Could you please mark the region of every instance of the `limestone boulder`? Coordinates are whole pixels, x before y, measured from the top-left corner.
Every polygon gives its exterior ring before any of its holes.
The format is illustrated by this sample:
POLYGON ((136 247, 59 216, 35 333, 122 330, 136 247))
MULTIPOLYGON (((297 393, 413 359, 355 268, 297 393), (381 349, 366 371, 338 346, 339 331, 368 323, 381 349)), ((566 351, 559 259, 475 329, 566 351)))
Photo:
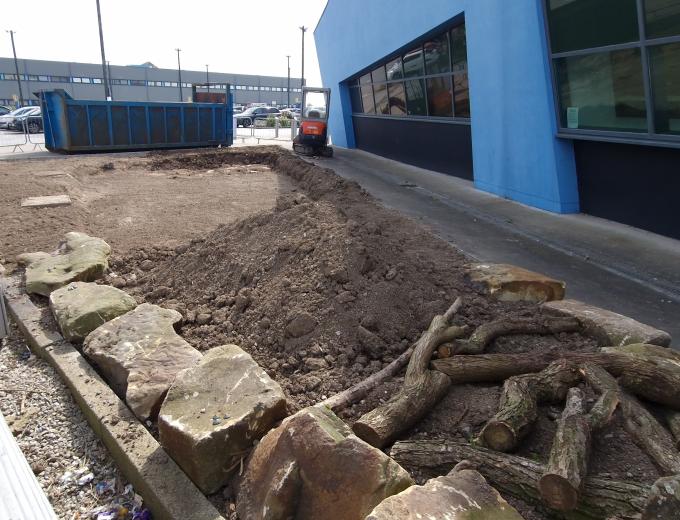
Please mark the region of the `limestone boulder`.
POLYGON ((642 520, 680 520, 680 475, 659 478, 652 486, 645 509, 642 515, 642 520))
POLYGON ((254 441, 258 440, 287 415, 287 403, 283 391, 249 355, 236 345, 227 345, 211 349, 195 367, 179 372, 162 405, 158 420, 160 442, 168 453, 206 495, 213 493, 226 484, 229 478, 237 471, 240 461, 251 449, 254 441))
POLYGON ((632 318, 574 300, 565 300, 558 302, 547 302, 542 307, 547 313, 558 316, 576 317, 583 325, 587 334, 593 336, 604 346, 619 346, 635 344, 649 344, 667 347, 671 345, 671 337, 668 333, 637 321, 632 318))
POLYGON ((383 500, 404 490, 413 484, 407 472, 387 455, 354 436, 348 426, 327 408, 312 407, 304 409, 286 420, 277 428, 268 433, 254 449, 239 486, 237 505, 238 517, 250 520, 285 520, 292 518, 299 520, 363 520, 383 500))
POLYGON ((111 253, 111 248, 104 240, 81 233, 72 232, 65 234, 65 240, 55 254, 50 254, 41 252, 24 254, 17 257, 17 263, 26 266, 26 293, 47 296, 53 291, 75 281, 91 282, 103 277, 105 272, 108 268, 108 258, 111 253))
POLYGON ((412 486, 396 495, 389 497, 375 508, 366 518, 366 520, 414 520, 431 519, 464 520, 484 519, 495 520, 522 520, 522 516, 500 496, 498 492, 488 484, 482 475, 474 470, 467 469, 453 472, 449 475, 431 479, 422 486, 412 486))
POLYGON ((184 369, 194 367, 201 359, 202 355, 176 333, 173 326, 181 320, 181 315, 176 311, 145 303, 131 311, 102 325, 87 336, 83 345, 84 354, 98 366, 102 374, 112 388, 128 405, 140 420, 156 417, 164 397, 179 372, 184 369))
POLYGON ((485 285, 489 293, 493 295, 502 301, 518 301, 541 302, 563 300, 567 283, 516 266, 505 264, 474 264, 468 267, 470 280, 485 285))
POLYGON ((82 342, 89 333, 105 323, 134 309, 137 305, 135 299, 119 289, 109 286, 83 282, 74 282, 54 291, 50 295, 50 307, 64 337, 68 340, 74 342, 82 342))

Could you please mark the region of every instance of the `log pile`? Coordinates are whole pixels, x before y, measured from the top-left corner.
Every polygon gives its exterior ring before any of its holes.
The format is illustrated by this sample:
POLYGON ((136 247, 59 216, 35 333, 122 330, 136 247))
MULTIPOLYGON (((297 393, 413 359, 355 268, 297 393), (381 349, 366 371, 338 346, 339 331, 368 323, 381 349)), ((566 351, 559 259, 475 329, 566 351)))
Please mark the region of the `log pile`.
POLYGON ((498 489, 565 518, 615 518, 628 519, 653 518, 651 503, 658 509, 660 499, 653 499, 647 486, 589 476, 588 469, 593 435, 607 425, 615 413, 620 414, 626 432, 663 474, 677 482, 680 476, 680 354, 664 347, 641 345, 602 348, 595 352, 535 352, 523 354, 484 354, 485 350, 494 339, 507 334, 552 334, 585 331, 576 318, 502 319, 480 326, 465 340, 466 328, 453 326, 450 322, 462 303, 458 300, 443 316, 436 316, 418 341, 392 364, 368 380, 328 400, 325 404, 335 409, 344 407, 367 395, 368 391, 395 374, 408 362, 403 389, 389 401, 361 417, 352 428, 359 437, 377 447, 386 447, 425 416, 453 385, 476 383, 503 383, 497 414, 487 421, 471 445, 450 442, 412 441, 393 444, 390 454, 399 462, 411 467, 423 467, 445 472, 465 459, 498 489), (543 465, 509 454, 518 447, 531 430, 542 403, 564 404, 547 463, 543 465), (592 406, 588 406, 587 394, 598 396, 592 406), (652 402, 657 410, 652 414, 644 402, 652 402), (431 359, 436 350, 437 359, 431 359))

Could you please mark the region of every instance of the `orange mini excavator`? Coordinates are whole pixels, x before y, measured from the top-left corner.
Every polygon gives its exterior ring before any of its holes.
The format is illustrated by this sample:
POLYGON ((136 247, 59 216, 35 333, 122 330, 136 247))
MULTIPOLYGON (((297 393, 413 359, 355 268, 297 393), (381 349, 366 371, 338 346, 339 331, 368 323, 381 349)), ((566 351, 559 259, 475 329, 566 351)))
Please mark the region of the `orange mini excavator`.
POLYGON ((302 100, 299 131, 293 142, 293 148, 295 152, 304 155, 320 155, 331 158, 334 150, 328 144, 328 118, 330 102, 330 88, 302 87, 302 100))

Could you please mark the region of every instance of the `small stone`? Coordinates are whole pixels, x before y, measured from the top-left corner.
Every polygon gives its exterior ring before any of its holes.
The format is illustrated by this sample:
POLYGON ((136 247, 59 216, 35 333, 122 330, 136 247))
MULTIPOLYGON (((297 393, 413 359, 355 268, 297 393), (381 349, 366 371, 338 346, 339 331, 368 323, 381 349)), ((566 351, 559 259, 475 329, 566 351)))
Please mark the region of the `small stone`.
POLYGON ((385 279, 388 281, 390 281, 394 279, 397 275, 397 269, 393 267, 394 268, 390 268, 385 275, 385 279))
POLYGON ((196 316, 196 323, 199 325, 204 325, 210 322, 213 316, 209 313, 201 313, 196 316))
POLYGON ((301 312, 296 314, 286 327, 285 331, 287 335, 294 338, 298 338, 306 335, 312 332, 316 328, 317 324, 316 320, 312 316, 305 312, 301 312))
POLYGON ((324 370, 328 368, 328 364, 326 360, 322 358, 306 358, 304 361, 304 366, 310 371, 324 370))
POLYGON ((153 269, 154 267, 154 262, 148 259, 143 261, 140 265, 140 269, 143 271, 147 271, 147 272, 153 269))
POLYGON ((352 293, 349 291, 343 291, 337 295, 335 299, 338 303, 345 304, 349 303, 356 300, 356 296, 352 293))
POLYGON ((45 471, 45 467, 43 463, 39 462, 35 462, 31 464, 31 468, 33 472, 36 476, 39 475, 45 471))

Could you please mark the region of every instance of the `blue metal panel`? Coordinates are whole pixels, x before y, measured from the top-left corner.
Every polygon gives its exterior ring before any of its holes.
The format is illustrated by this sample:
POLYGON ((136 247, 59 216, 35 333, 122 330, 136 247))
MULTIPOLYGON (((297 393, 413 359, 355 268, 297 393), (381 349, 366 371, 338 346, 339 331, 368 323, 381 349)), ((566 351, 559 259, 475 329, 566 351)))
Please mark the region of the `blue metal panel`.
POLYGON ((345 80, 453 19, 464 15, 467 33, 475 185, 481 189, 547 210, 559 212, 575 212, 579 210, 574 154, 571 142, 556 137, 557 128, 541 0, 424 0, 420 2, 404 0, 330 0, 314 34, 324 85, 341 94, 332 98, 329 125, 334 145, 355 147, 349 98, 345 80))
POLYGON ((232 119, 233 109, 233 98, 230 94, 226 104, 198 103, 106 102, 98 101, 74 100, 63 90, 41 92, 41 104, 43 109, 46 147, 52 151, 69 153, 81 152, 212 146, 217 145, 230 146, 233 141, 232 119))

